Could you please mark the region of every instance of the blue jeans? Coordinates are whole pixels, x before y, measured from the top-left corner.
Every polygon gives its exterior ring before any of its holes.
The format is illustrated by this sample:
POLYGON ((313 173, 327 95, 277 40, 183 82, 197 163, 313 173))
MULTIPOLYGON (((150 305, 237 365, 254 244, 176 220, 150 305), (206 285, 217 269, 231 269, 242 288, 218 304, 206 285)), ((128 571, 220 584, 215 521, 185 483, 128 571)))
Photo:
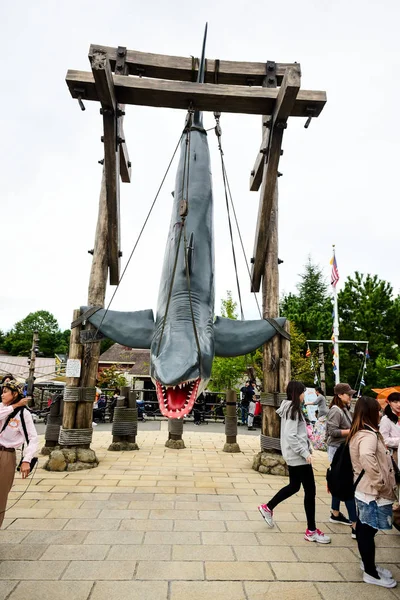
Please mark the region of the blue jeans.
POLYGON ((248 410, 248 406, 245 406, 241 405, 241 417, 242 425, 243 425, 247 422, 248 410))

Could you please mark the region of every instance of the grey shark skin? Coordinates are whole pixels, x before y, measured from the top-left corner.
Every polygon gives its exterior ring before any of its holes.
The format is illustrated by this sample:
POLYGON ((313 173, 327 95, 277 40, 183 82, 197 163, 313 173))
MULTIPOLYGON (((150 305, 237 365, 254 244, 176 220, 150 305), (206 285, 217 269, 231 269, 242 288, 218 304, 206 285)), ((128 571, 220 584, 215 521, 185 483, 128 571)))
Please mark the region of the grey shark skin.
MULTIPOLYGON (((155 323, 152 311, 121 312, 100 310, 88 318, 103 334, 121 344, 134 348, 150 348, 150 373, 156 388, 160 409, 163 415, 172 418, 182 418, 190 412, 196 398, 205 388, 210 377, 214 356, 239 356, 254 350, 273 337, 277 332, 266 320, 238 321, 217 317, 214 321, 214 252, 212 180, 207 135, 203 127, 201 113, 195 112, 191 124, 189 112, 187 120, 190 127, 189 136, 184 135, 181 142, 180 159, 176 179, 172 213, 159 290, 157 313, 155 323), (188 211, 184 225, 180 213, 180 202, 187 199, 188 211), (190 138, 190 146, 187 154, 187 142, 190 138)), ((198 81, 204 81, 204 46, 198 81)), ((284 324, 285 318, 277 319, 280 326, 284 324)))

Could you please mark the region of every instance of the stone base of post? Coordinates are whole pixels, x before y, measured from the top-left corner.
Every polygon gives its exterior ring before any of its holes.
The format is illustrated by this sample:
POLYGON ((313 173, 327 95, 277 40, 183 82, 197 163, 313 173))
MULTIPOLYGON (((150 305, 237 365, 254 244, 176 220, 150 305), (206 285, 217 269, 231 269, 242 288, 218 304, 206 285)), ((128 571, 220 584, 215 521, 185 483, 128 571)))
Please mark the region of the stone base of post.
POLYGON ((185 445, 182 438, 183 428, 183 419, 168 419, 168 439, 165 443, 165 447, 173 449, 184 449, 185 445))
POLYGON ((65 447, 57 446, 51 450, 48 461, 45 463, 44 468, 48 471, 54 471, 59 472, 66 471, 70 472, 94 468, 98 466, 99 462, 94 451, 90 449, 78 447, 65 447))
POLYGON ((226 397, 225 431, 226 439, 223 449, 224 452, 233 453, 240 452, 240 448, 237 442, 237 396, 235 390, 227 390, 226 397))

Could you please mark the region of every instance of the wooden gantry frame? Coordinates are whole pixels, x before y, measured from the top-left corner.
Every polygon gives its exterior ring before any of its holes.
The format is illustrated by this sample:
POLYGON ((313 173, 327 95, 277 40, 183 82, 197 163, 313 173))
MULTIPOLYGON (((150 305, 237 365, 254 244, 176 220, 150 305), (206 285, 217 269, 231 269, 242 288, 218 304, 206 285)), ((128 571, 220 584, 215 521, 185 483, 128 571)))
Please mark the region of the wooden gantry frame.
MULTIPOLYGON (((103 119, 104 167, 100 204, 105 210, 102 218, 99 210, 98 231, 103 231, 108 241, 99 245, 106 253, 111 285, 118 285, 120 278, 120 255, 119 183, 131 181, 131 166, 123 129, 125 105, 142 105, 186 110, 190 107, 199 111, 224 112, 262 115, 262 140, 250 178, 250 191, 260 191, 260 196, 251 273, 251 289, 257 293, 263 285, 263 317, 277 317, 279 312, 278 241, 277 225, 279 160, 282 153, 282 138, 290 116, 307 118, 307 126, 311 118, 319 116, 326 102, 326 92, 301 90, 301 72, 299 63, 242 62, 207 59, 205 67, 205 83, 196 83, 200 59, 145 53, 118 47, 91 45, 89 52, 91 71, 68 70, 66 82, 73 98, 77 99, 82 109, 86 100, 100 102, 103 119)), ((276 438, 277 425, 274 418, 277 396, 282 393, 290 375, 290 346, 288 341, 276 336, 264 348, 264 387, 269 397, 264 408, 263 433, 276 438)), ((89 286, 89 304, 103 305, 101 297, 90 298, 90 289, 96 287, 96 274, 92 268, 93 280, 89 286)), ((102 278, 107 275, 103 259, 102 278)))

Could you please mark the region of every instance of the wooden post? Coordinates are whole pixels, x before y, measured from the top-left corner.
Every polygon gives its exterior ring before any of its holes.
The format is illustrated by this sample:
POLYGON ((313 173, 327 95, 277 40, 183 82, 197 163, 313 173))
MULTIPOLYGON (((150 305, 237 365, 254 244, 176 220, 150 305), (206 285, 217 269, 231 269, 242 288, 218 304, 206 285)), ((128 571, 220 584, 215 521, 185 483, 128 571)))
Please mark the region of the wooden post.
MULTIPOLYGON (((90 278, 89 277, 88 298, 88 306, 104 306, 107 282, 108 264, 108 226, 106 194, 106 178, 105 169, 103 168, 98 217, 90 278)), ((80 387, 95 387, 96 383, 101 341, 84 344, 84 349, 80 382, 80 387)), ((79 429, 84 428, 91 428, 92 421, 93 405, 89 402, 80 402, 77 406, 75 427, 79 429)), ((93 331, 93 336, 96 330, 96 326, 86 322, 85 331, 93 331)))
POLYGON ((225 426, 226 441, 222 451, 232 453, 240 452, 240 448, 237 442, 237 395, 236 391, 231 389, 226 391, 226 403, 225 426))
POLYGON ((326 395, 326 386, 325 373, 325 369, 324 350, 323 343, 319 343, 319 350, 318 348, 319 355, 320 377, 321 383, 321 387, 323 391, 323 394, 326 395))
MULTIPOLYGON (((276 318, 279 314, 279 282, 278 259, 278 183, 276 182, 269 226, 268 241, 265 268, 262 285, 263 315, 264 318, 276 318)), ((275 335, 269 342, 264 345, 263 352, 263 360, 264 390, 269 394, 280 393, 280 356, 281 344, 279 335, 275 335)), ((263 405, 262 433, 267 436, 275 438, 279 437, 280 431, 280 425, 275 406, 267 405, 263 405)))
MULTIPOLYGON (((83 347, 80 343, 80 336, 81 326, 79 325, 72 329, 70 338, 69 355, 69 359, 82 359, 83 351, 83 347)), ((65 402, 64 407, 62 427, 65 429, 73 429, 75 426, 75 419, 77 407, 77 402, 65 402)), ((66 388, 75 388, 79 387, 79 383, 80 377, 74 378, 66 378, 66 388)), ((80 309, 73 310, 73 322, 80 317, 80 309)))

